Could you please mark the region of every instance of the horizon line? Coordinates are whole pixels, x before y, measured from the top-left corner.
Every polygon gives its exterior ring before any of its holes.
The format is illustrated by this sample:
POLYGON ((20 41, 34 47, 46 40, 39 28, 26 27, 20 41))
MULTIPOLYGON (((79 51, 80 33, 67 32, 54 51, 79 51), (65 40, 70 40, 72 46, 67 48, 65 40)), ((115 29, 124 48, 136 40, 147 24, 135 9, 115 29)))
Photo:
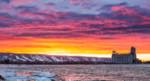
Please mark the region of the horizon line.
MULTIPOLYGON (((71 53, 73 54, 65 53, 61 53, 53 54, 55 53, 51 54, 48 54, 44 53, 46 54, 42 53, 36 53, 38 54, 32 53, 19 53, 5 52, 0 52, 1 55, 1 53, 8 54, 6 53, 11 54, 24 54, 29 55, 27 54, 32 55, 47 55, 60 56, 74 56, 78 57, 76 56, 87 57, 93 57, 97 58, 95 57, 100 58, 111 58, 112 54, 89 54, 91 53, 87 54, 83 54, 83 56, 80 52, 80 54, 73 53, 75 54, 71 53)), ((142 60, 143 61, 150 61, 149 57, 150 59, 150 53, 139 53, 137 54, 136 54, 138 59, 142 60)))

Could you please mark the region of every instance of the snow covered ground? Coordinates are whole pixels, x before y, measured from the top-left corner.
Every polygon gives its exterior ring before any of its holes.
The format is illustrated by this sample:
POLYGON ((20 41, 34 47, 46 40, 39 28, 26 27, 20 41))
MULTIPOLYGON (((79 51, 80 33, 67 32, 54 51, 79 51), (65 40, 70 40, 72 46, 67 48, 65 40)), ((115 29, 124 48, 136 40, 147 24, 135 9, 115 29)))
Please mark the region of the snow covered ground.
MULTIPOLYGON (((27 72, 32 71, 36 72, 36 71, 53 73, 58 76, 56 77, 60 79, 58 80, 55 81, 150 81, 150 76, 149 78, 150 72, 150 65, 147 64, 147 65, 142 64, 136 65, 135 64, 131 65, 116 65, 112 64, 108 65, 109 64, 105 65, 106 64, 102 65, 0 65, 0 71, 7 71, 5 70, 14 71, 27 72)), ((12 81, 16 81, 14 80, 9 80, 12 81)), ((45 80, 40 80, 43 81, 47 81, 45 80)), ((36 81, 41 81, 39 80, 38 80, 36 81)), ((38 74, 40 74, 39 72, 38 74)))

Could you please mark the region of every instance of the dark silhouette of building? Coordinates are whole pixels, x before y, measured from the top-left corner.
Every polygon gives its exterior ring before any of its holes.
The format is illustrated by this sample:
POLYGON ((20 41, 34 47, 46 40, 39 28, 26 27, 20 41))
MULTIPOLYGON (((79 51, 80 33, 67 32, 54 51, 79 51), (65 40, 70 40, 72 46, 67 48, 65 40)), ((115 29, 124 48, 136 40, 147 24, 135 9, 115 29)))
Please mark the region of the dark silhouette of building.
POLYGON ((130 64, 135 63, 137 58, 136 57, 136 48, 135 47, 131 47, 130 53, 124 54, 120 54, 114 51, 113 52, 112 57, 112 61, 113 63, 122 64, 130 64))

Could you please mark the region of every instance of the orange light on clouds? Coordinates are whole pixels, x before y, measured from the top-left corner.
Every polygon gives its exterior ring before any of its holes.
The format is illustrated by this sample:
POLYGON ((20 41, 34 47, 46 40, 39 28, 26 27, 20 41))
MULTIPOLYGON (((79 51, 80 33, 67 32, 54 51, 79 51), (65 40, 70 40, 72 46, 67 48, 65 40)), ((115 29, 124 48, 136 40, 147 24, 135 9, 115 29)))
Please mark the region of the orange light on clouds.
MULTIPOLYGON (((136 42, 132 39, 127 41, 123 39, 104 40, 99 39, 95 38, 96 39, 88 38, 72 38, 68 39, 60 38, 50 38, 52 39, 47 38, 41 39, 43 38, 22 38, 24 39, 18 38, 19 39, 15 38, 17 39, 7 40, 2 40, 0 43, 0 52, 7 52, 18 53, 35 54, 41 54, 56 55, 60 55, 85 56, 94 56, 98 57, 101 55, 106 55, 106 57, 112 53, 112 50, 115 50, 122 53, 123 52, 128 53, 130 50, 130 46, 135 45, 136 48, 137 46, 137 51, 139 54, 144 53, 149 53, 150 48, 148 48, 148 43, 146 42, 144 42, 139 39, 136 40, 136 42)), ((144 40, 147 41, 149 40, 144 40)), ((143 60, 143 57, 142 58, 143 60)))

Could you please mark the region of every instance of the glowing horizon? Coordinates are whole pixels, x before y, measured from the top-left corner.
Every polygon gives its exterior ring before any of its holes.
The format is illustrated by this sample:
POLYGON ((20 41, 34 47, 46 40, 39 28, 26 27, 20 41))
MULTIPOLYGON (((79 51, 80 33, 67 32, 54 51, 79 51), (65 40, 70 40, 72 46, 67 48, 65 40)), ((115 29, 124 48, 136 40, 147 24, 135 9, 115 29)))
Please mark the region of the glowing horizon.
POLYGON ((150 14, 149 9, 150 11, 149 3, 147 0, 127 1, 120 1, 112 0, 112 3, 108 0, 27 0, 0 0, 0 52, 7 53, 11 53, 42 54, 53 54, 67 55, 90 56, 97 56, 97 57, 102 55, 107 57, 107 55, 111 54, 114 49, 120 53, 127 53, 130 51, 130 47, 133 46, 137 48, 137 53, 142 60, 146 60, 149 59, 145 56, 142 56, 142 54, 150 55, 150 26, 150 14))

